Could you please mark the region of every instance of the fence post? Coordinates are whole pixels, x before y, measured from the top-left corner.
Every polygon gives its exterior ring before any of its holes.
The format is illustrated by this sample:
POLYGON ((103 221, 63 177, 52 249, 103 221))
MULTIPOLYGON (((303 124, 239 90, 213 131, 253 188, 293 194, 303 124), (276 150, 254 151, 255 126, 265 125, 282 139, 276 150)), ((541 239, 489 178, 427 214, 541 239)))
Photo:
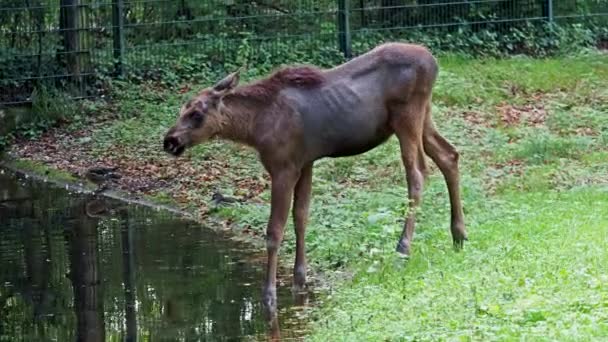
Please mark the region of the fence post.
POLYGON ((60 31, 63 37, 63 53, 65 57, 66 68, 68 73, 68 77, 75 83, 79 83, 80 79, 81 68, 79 56, 80 51, 79 26, 80 21, 79 16, 79 0, 60 0, 60 31))
POLYGON ((125 45, 124 28, 124 0, 112 0, 112 15, 113 37, 113 54, 115 61, 115 73, 121 77, 124 73, 123 61, 125 45))
POLYGON ((350 16, 350 0, 338 0, 338 42, 340 50, 344 55, 346 59, 350 59, 352 56, 351 35, 349 18, 350 16))
POLYGON ((553 5, 553 0, 547 0, 548 16, 549 22, 551 22, 551 24, 554 20, 553 5))

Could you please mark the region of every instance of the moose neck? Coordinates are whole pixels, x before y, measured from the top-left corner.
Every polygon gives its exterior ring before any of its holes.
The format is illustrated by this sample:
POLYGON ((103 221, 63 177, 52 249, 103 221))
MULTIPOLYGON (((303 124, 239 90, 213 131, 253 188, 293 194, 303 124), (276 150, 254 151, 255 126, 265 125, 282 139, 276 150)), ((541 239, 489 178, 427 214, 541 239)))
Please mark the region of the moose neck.
POLYGON ((217 137, 255 147, 256 143, 253 128, 259 112, 256 108, 258 107, 249 103, 246 98, 234 95, 229 95, 223 99, 223 103, 221 111, 221 121, 217 137))

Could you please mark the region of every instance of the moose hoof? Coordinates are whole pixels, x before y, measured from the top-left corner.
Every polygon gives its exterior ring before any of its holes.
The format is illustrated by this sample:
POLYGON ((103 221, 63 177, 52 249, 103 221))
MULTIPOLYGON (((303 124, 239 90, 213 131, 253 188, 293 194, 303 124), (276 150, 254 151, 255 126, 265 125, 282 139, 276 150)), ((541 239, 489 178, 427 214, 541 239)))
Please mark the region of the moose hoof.
POLYGON ((276 289, 265 289, 262 295, 262 305, 263 303, 264 310, 268 316, 272 316, 276 314, 277 306, 277 302, 276 289))
POLYGON ((407 243, 403 241, 399 241, 398 245, 397 243, 396 251, 401 257, 408 258, 410 255, 410 248, 409 243, 407 243))
POLYGON ((293 288, 293 292, 301 292, 305 291, 306 287, 306 268, 304 267, 298 267, 294 272, 293 285, 292 290, 293 288))
POLYGON ((301 291, 297 292, 293 292, 292 295, 293 302, 295 306, 303 307, 308 305, 309 299, 309 293, 305 291, 301 291))
POLYGON ((464 242, 467 241, 468 241, 468 236, 467 238, 466 234, 454 234, 453 237, 453 244, 455 249, 458 250, 462 250, 464 246, 464 242))

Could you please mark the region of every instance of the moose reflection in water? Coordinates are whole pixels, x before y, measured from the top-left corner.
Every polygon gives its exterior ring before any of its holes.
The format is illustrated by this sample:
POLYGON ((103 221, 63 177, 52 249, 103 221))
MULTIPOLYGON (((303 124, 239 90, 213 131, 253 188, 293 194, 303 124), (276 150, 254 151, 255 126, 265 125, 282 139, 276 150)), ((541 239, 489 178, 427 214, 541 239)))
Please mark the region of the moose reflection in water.
MULTIPOLYGON (((250 337, 279 336, 277 321, 271 330, 259 304, 259 290, 253 286, 263 271, 263 266, 243 262, 254 257, 250 251, 203 227, 169 214, 106 199, 69 195, 65 191, 37 184, 20 184, 11 177, 0 175, 0 309, 0 339, 37 341, 58 340, 103 341, 113 339, 135 341, 143 337, 153 339, 236 339, 250 337)), ((280 315, 283 336, 298 337, 305 323, 295 319, 293 310, 280 315)), ((282 294, 287 300, 291 297, 288 292, 282 294)))

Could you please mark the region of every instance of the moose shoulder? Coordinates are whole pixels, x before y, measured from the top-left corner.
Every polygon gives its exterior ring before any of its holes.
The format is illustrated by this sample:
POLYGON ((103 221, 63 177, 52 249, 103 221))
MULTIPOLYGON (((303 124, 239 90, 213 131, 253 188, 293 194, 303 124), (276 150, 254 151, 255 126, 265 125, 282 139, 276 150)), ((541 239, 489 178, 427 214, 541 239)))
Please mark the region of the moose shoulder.
MULTIPOLYGON (((258 151, 261 161, 271 177, 271 213, 267 228, 267 245, 268 261, 263 300, 266 307, 273 313, 276 309, 276 277, 278 248, 283 238, 284 229, 293 200, 293 215, 296 234, 296 257, 294 269, 294 287, 302 288, 306 281, 306 263, 304 237, 310 200, 313 163, 320 158, 349 156, 363 153, 381 144, 394 134, 398 137, 407 183, 410 209, 417 207, 421 199, 426 170, 425 153, 435 162, 444 176, 448 189, 451 206, 451 231, 454 244, 460 248, 467 238, 459 190, 458 154, 454 147, 437 132, 430 114, 432 89, 438 74, 437 62, 430 52, 422 46, 400 43, 386 43, 335 68, 322 70, 311 66, 288 67, 277 71, 268 77, 251 84, 239 86, 239 72, 232 73, 212 87, 205 89, 182 106, 177 122, 168 131, 164 139, 164 150, 178 157, 187 148, 216 137, 250 145, 258 151)), ((397 248, 398 253, 409 255, 415 224, 415 210, 409 210, 397 248)))

